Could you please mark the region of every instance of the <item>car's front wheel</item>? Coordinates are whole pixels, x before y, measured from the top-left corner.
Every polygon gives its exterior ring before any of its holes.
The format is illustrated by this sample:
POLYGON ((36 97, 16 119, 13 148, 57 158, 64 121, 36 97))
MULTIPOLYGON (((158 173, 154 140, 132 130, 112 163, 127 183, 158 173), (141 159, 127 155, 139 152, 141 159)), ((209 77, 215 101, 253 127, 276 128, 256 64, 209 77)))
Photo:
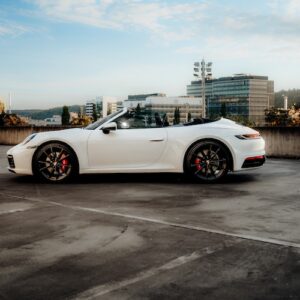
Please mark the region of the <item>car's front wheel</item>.
POLYGON ((45 181, 52 182, 62 182, 66 181, 78 173, 78 165, 76 157, 72 150, 67 146, 63 144, 57 143, 50 143, 45 145, 38 149, 33 158, 33 163, 32 163, 34 175, 45 181))
POLYGON ((215 141, 200 141, 192 147, 189 151, 186 156, 185 163, 185 172, 190 176, 196 179, 207 182, 214 182, 219 180, 225 176, 228 172, 230 163, 230 157, 228 152, 226 148, 221 144, 215 141))

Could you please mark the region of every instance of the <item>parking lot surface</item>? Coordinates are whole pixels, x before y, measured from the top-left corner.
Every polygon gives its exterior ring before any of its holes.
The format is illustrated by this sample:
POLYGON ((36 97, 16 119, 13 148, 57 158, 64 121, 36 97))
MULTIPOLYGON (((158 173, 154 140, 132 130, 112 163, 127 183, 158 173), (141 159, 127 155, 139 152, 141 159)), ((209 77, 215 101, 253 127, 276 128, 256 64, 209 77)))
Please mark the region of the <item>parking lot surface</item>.
POLYGON ((229 174, 223 182, 215 184, 199 184, 187 181, 183 176, 176 174, 100 175, 80 176, 72 183, 55 185, 41 183, 32 177, 9 174, 6 170, 6 160, 5 153, 8 148, 0 145, 0 299, 210 299, 273 299, 300 299, 300 160, 269 159, 263 168, 239 173, 229 174))

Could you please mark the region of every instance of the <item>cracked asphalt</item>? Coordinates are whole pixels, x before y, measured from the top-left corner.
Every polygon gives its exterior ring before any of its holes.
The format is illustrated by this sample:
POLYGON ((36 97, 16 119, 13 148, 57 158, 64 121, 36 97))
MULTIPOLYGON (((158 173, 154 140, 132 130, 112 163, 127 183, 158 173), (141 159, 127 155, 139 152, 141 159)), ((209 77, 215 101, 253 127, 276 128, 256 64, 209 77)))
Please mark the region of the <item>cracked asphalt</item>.
POLYGON ((9 147, 0 146, 0 299, 138 299, 220 299, 225 300, 256 299, 273 300, 300 299, 300 160, 269 159, 263 168, 229 175, 223 182, 216 184, 198 184, 189 182, 178 174, 99 175, 79 176, 73 183, 56 185, 40 183, 32 177, 15 175, 7 172, 5 153, 9 147))

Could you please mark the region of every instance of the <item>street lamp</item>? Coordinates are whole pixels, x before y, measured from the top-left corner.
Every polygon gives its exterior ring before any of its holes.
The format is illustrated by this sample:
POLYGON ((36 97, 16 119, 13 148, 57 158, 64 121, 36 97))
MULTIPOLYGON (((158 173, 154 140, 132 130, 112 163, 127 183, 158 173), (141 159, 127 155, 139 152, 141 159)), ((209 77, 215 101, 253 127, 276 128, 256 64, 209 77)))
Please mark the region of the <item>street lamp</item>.
POLYGON ((202 118, 206 118, 206 110, 205 87, 205 83, 206 79, 211 79, 212 77, 212 62, 210 62, 206 63, 204 59, 201 62, 201 66, 199 62, 195 62, 194 65, 194 76, 198 78, 200 77, 200 72, 201 70, 201 74, 202 92, 201 90, 202 98, 202 118), (198 67, 202 66, 201 67, 201 68, 198 67))

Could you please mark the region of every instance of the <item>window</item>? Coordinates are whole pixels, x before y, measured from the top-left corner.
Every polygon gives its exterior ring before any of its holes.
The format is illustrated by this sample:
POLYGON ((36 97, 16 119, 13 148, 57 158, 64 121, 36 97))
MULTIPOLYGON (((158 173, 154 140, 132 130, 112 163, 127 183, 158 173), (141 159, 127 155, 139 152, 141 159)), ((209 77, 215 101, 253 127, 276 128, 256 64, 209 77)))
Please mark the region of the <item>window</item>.
POLYGON ((166 114, 165 113, 162 117, 159 113, 150 111, 148 112, 142 112, 138 113, 133 111, 130 111, 116 119, 115 121, 117 124, 117 128, 120 129, 131 129, 152 128, 159 128, 169 126, 169 125, 166 114))
POLYGON ((108 120, 112 118, 120 113, 121 113, 122 110, 120 110, 116 112, 107 116, 107 117, 101 119, 91 124, 84 128, 88 130, 93 130, 97 128, 101 125, 108 121, 108 120))

